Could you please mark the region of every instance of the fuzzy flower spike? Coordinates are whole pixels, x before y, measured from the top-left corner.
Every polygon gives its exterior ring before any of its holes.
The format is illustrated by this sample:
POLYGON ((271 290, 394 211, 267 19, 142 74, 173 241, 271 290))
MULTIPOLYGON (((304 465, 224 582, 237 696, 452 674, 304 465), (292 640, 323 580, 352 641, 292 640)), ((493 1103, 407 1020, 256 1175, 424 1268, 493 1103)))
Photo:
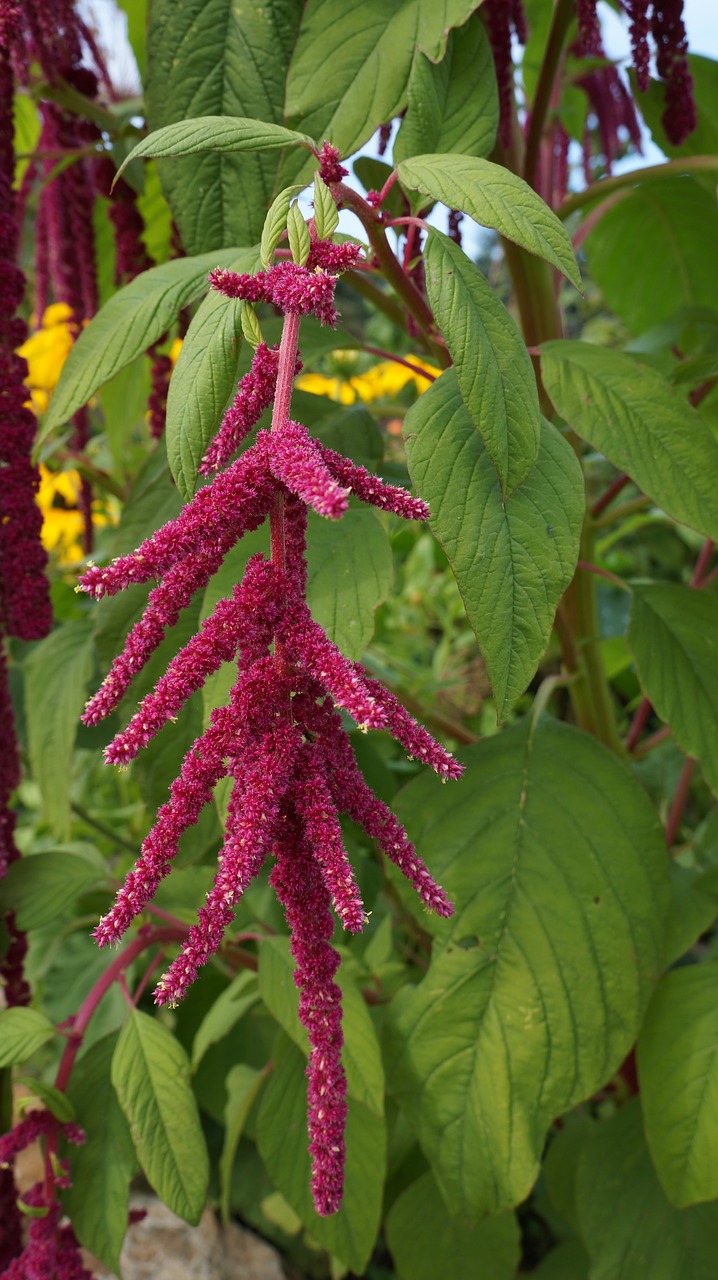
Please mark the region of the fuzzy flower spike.
POLYGON ((271 558, 251 557, 243 579, 181 651, 126 726, 106 749, 107 761, 126 766, 222 662, 236 662, 237 674, 228 705, 214 710, 208 728, 191 747, 115 904, 94 931, 100 945, 116 942, 147 903, 170 868, 182 833, 196 821, 221 777, 233 780, 226 829, 213 886, 180 952, 156 987, 156 1002, 175 1004, 219 945, 241 895, 267 861, 291 931, 300 1016, 309 1036, 308 1093, 312 1188, 317 1212, 327 1215, 340 1208, 343 1185, 346 1080, 342 1063, 341 994, 334 980, 340 957, 332 947, 333 907, 344 929, 360 932, 367 916, 341 837, 339 813, 347 813, 403 872, 427 907, 447 917, 454 908, 426 868, 397 819, 365 784, 337 709, 344 709, 363 729, 382 727, 443 778, 459 778, 462 768, 363 667, 346 659, 312 617, 305 601, 307 508, 331 520, 343 517, 350 491, 363 501, 406 518, 427 519, 426 504, 321 445, 290 417, 291 386, 297 369, 300 317, 314 313, 324 324, 335 324, 334 292, 337 274, 357 261, 357 247, 315 240, 306 266, 285 262, 251 276, 220 270, 210 276, 212 287, 229 297, 272 302, 286 316, 278 352, 261 345, 202 463, 203 474, 217 473, 176 518, 130 554, 105 567, 89 567, 80 588, 97 598, 150 579, 157 580, 144 614, 83 717, 91 725, 111 712, 194 592, 204 586, 235 542, 270 515, 271 558), (273 401, 272 426, 225 468, 230 456, 273 401))

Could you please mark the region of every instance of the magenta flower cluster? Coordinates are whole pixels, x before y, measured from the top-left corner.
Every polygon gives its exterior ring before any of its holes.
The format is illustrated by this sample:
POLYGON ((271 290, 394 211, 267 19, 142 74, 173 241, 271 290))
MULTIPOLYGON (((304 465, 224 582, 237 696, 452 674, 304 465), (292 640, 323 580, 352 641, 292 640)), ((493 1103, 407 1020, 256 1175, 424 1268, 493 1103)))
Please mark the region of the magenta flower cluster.
POLYGON ((286 314, 280 351, 261 346, 200 467, 204 474, 224 465, 273 399, 273 424, 193 498, 180 515, 130 553, 106 567, 90 566, 81 579, 81 589, 98 598, 155 579, 145 612, 82 718, 91 725, 114 709, 193 594, 203 587, 241 536, 270 517, 272 557, 252 556, 243 579, 187 644, 106 751, 107 761, 126 766, 221 663, 236 662, 237 674, 228 705, 214 710, 208 728, 191 748, 115 904, 95 930, 100 946, 117 941, 168 874, 182 834, 196 821, 221 777, 232 781, 225 834, 214 883, 181 950, 154 993, 158 1003, 176 1003, 220 944, 242 893, 271 857, 271 881, 284 907, 291 932, 301 1018, 309 1034, 309 1130, 314 1200, 320 1214, 336 1212, 342 1197, 347 1083, 341 1063, 341 998, 334 977, 340 959, 332 946, 332 905, 343 927, 353 933, 362 929, 367 914, 342 841, 339 814, 348 814, 404 873, 428 908, 447 916, 453 908, 424 865, 398 820, 368 787, 358 767, 338 709, 347 712, 362 729, 383 728, 443 778, 459 778, 461 767, 362 666, 346 659, 312 617, 305 600, 307 508, 334 520, 346 513, 349 495, 405 518, 427 519, 426 504, 315 441, 289 414, 292 379, 297 368, 299 317, 312 313, 333 324, 336 272, 356 262, 357 246, 315 242, 307 266, 284 263, 252 276, 217 270, 211 285, 231 298, 271 301, 286 314))
POLYGON ((74 1123, 60 1123, 49 1111, 39 1109, 28 1112, 7 1134, 0 1136, 0 1174, 6 1174, 0 1185, 7 1198, 3 1203, 3 1216, 0 1222, 0 1265, 3 1280, 76 1280, 92 1280, 91 1272, 84 1267, 78 1243, 71 1226, 62 1224, 62 1208, 54 1193, 54 1187, 65 1188, 70 1186, 69 1168, 66 1161, 55 1158, 52 1163, 52 1194, 48 1197, 48 1186, 40 1181, 22 1195, 22 1204, 29 1221, 26 1245, 23 1249, 18 1219, 9 1210, 14 1207, 15 1193, 11 1169, 15 1157, 41 1138, 55 1143, 60 1133, 70 1144, 81 1145, 85 1142, 85 1133, 74 1123), (3 1239, 3 1231, 8 1231, 7 1239, 3 1239))

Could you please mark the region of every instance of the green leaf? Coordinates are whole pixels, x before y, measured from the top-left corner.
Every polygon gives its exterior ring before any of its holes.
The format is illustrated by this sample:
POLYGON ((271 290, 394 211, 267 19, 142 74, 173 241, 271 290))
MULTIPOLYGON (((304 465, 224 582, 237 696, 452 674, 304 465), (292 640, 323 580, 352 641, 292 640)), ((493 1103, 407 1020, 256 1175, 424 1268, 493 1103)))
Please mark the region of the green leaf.
POLYGON ((21 1007, 11 1007, 0 1012, 0 1068, 24 1062, 55 1035, 55 1028, 43 1014, 34 1009, 21 1007))
POLYGON ((657 371, 618 352, 575 341, 545 342, 541 349, 541 372, 546 389, 558 412, 582 438, 606 456, 621 471, 626 471, 640 488, 672 518, 718 540, 718 496, 713 478, 718 472, 718 442, 699 415, 657 371))
POLYGON ((662 1280, 714 1280, 716 1254, 718 1250, 718 1202, 677 1211, 669 1204, 658 1181, 642 1134, 640 1102, 635 1098, 600 1127, 583 1153, 578 1172, 578 1201, 583 1237, 591 1259, 590 1280, 635 1280, 639 1277, 662 1280))
POLYGON ((353 1099, 349 1099, 346 1134, 346 1161, 344 1198, 341 1209, 334 1215, 323 1218, 316 1214, 311 1200, 306 1110, 305 1058, 296 1047, 289 1047, 285 1056, 275 1066, 264 1094, 257 1124, 257 1141, 262 1159, 273 1182, 305 1224, 309 1236, 357 1275, 363 1275, 375 1245, 380 1225, 386 1155, 386 1131, 383 1119, 353 1099))
POLYGON ((118 170, 117 178, 134 159, 145 157, 162 158, 202 154, 209 152, 221 153, 271 151, 290 145, 297 145, 310 149, 314 146, 313 140, 304 134, 256 119, 217 115, 200 117, 176 122, 152 132, 135 146, 118 170))
POLYGON ((364 144, 380 124, 387 122, 406 106, 406 94, 415 47, 434 59, 442 57, 449 28, 465 22, 476 5, 470 0, 366 0, 358 7, 337 5, 335 0, 308 0, 287 81, 286 116, 293 125, 308 129, 318 137, 328 137, 343 155, 350 155, 364 144))
POLYGON ((646 1135, 653 1162, 668 1200, 678 1208, 718 1199, 718 1165, 715 1158, 716 1117, 718 1113, 718 966, 714 963, 686 966, 664 975, 653 996, 638 1041, 637 1058, 646 1135))
MULTIPOLYGON (((241 347, 241 319, 244 303, 211 290, 203 300, 188 329, 170 381, 167 403, 166 443, 171 473, 184 500, 191 500, 198 487, 197 469, 236 391, 241 347)), ((232 263, 232 269, 241 272, 253 272, 257 265, 257 250, 252 248, 239 255, 232 263)))
POLYGON ((581 1152, 593 1131, 594 1123, 585 1112, 578 1110, 567 1115, 558 1129, 552 1134, 543 1163, 542 1176, 544 1187, 552 1208, 556 1211, 572 1231, 579 1232, 576 1204, 576 1174, 581 1152))
POLYGON ((686 384, 695 386, 714 378, 718 378, 718 351, 709 354, 699 355, 683 360, 674 368, 672 376, 674 384, 679 385, 686 384))
POLYGON ((670 867, 672 896, 663 967, 668 968, 689 951, 703 933, 709 930, 718 915, 718 904, 705 875, 696 868, 682 866, 673 858, 670 867))
POLYGON ((262 334, 256 312, 253 306, 245 303, 240 313, 240 318, 241 328, 243 336, 254 351, 262 341, 262 334))
MULTIPOLYGON (((23 91, 15 93, 13 100, 13 124, 14 128, 13 149, 16 155, 29 156, 36 148, 41 133, 41 121, 37 104, 29 94, 23 91)), ((13 190, 19 190, 30 163, 29 157, 16 160, 14 173, 13 190)))
POLYGON ((129 1123, 136 1152, 148 1180, 163 1202, 179 1216, 194 1225, 199 1221, 205 1205, 208 1181, 208 1159, 196 1102, 189 1083, 189 1062, 183 1048, 167 1029, 154 1018, 134 1010, 122 1029, 112 1060, 112 1080, 121 1106, 129 1123))
POLYGON ((222 1218, 225 1223, 230 1220, 231 1206, 232 1176, 236 1153, 248 1115, 266 1077, 266 1072, 257 1070, 241 1062, 231 1068, 226 1078, 227 1101, 224 1109, 225 1127, 224 1141, 219 1162, 220 1184, 220 1198, 222 1218))
POLYGON ((195 1034, 192 1047, 192 1070, 195 1072, 204 1055, 210 1046, 222 1040, 259 998, 256 975, 246 970, 239 973, 214 1002, 202 1020, 195 1034))
POLYGON ((590 1280, 589 1273, 589 1258, 580 1242, 575 1239, 562 1243, 555 1247, 542 1259, 540 1265, 531 1273, 535 1280, 590 1280))
POLYGON ((429 299, 453 360, 461 396, 499 476, 504 494, 509 494, 527 478, 538 453, 541 421, 535 377, 528 352, 514 321, 478 269, 448 237, 432 229, 429 235, 425 255, 426 279, 429 299))
POLYGON ((68 357, 42 426, 40 439, 69 419, 87 401, 99 387, 132 361, 165 333, 182 307, 207 289, 207 272, 216 267, 230 267, 240 251, 236 249, 215 251, 201 256, 176 259, 143 273, 110 298, 79 336, 68 357))
POLYGON ((274 252, 287 226, 287 219, 292 198, 298 194, 303 188, 299 183, 286 188, 279 193, 272 203, 267 214, 262 231, 260 245, 260 257, 261 267, 266 270, 272 263, 274 252))
POLYGON ((502 720, 527 687, 548 642, 558 601, 571 581, 576 564, 584 509, 584 490, 581 469, 570 446, 548 422, 543 423, 538 459, 525 482, 504 502, 498 477, 459 391, 455 371, 447 370, 409 410, 404 426, 409 467, 416 489, 431 507, 430 527, 444 549, 455 574, 469 620, 481 647, 495 699, 498 718, 502 720))
POLYGON ((86 699, 87 683, 92 672, 93 652, 92 625, 88 618, 73 622, 66 622, 35 646, 25 663, 25 703, 30 761, 35 779, 40 789, 45 817, 56 836, 63 839, 69 833, 70 813, 70 781, 73 751, 80 715, 86 699))
POLYGON ((718 796, 718 742, 715 731, 718 718, 718 596, 671 584, 635 586, 628 637, 638 669, 642 689, 662 719, 669 724, 678 743, 687 754, 701 761, 706 781, 718 796))
POLYGON ((641 93, 638 99, 641 113, 657 145, 664 154, 672 158, 695 155, 718 156, 718 62, 710 58, 689 53, 687 57, 688 67, 693 83, 692 94, 696 107, 697 125, 682 144, 676 145, 669 141, 661 122, 661 118, 665 110, 666 87, 664 83, 652 79, 646 92, 641 93))
POLYGON ((590 275, 598 284, 610 309, 618 314, 631 332, 636 334, 667 320, 678 310, 697 307, 714 307, 718 289, 718 263, 712 249, 718 238, 718 218, 714 190, 709 192, 693 177, 685 176, 641 185, 622 198, 602 216, 586 239, 585 248, 590 275))
POLYGON ((29 1076, 16 1076, 14 1082, 25 1087, 37 1098, 42 1101, 44 1105, 60 1122, 65 1123, 76 1120, 76 1112, 74 1107, 66 1094, 42 1080, 29 1076))
POLYGON ((358 660, 373 637, 375 609, 390 595, 393 581, 393 561, 388 537, 377 515, 367 508, 351 507, 340 521, 328 522, 310 513, 307 538, 308 573, 307 600, 313 617, 348 658, 358 660))
MULTIPOLYGON (((302 0, 266 0, 261 4, 238 6, 234 0, 152 0, 148 40, 149 70, 146 93, 149 126, 154 129, 176 124, 182 130, 193 124, 192 117, 222 116, 221 130, 238 131, 244 143, 259 139, 273 147, 296 143, 296 134, 283 130, 286 73, 303 12, 302 0)), ((259 239, 267 210, 280 187, 279 174, 287 154, 280 150, 256 150, 224 154, 216 149, 187 159, 160 161, 162 184, 188 252, 198 253, 222 246, 252 244, 259 239)))
POLYGON ((430 1171, 405 1189, 394 1202, 386 1221, 387 1243, 401 1280, 434 1280, 441 1275, 451 1276, 453 1280, 475 1280, 479 1274, 482 1280, 514 1280, 520 1257, 518 1224, 513 1214, 507 1213, 487 1217, 474 1226, 449 1215, 430 1171))
MULTIPOLYGON (((347 1077, 348 1093, 377 1116, 384 1115, 384 1072, 376 1033, 365 1003, 351 978, 341 969, 337 979, 342 989, 344 1044, 342 1058, 347 1077)), ((307 1057, 309 1050, 308 1034, 299 1020, 297 991, 293 979, 294 964, 287 937, 271 936, 264 940, 260 951, 259 988, 260 994, 270 1013, 298 1047, 307 1057)))
POLYGON ((399 166, 399 178, 408 189, 420 191, 451 208, 461 209, 483 226, 495 229, 503 236, 555 267, 580 289, 580 276, 570 238, 565 228, 553 212, 526 182, 504 167, 478 157, 438 154, 424 154, 403 161, 399 166))
POLYGON ((453 919, 432 925, 443 947, 420 985, 399 1000, 391 1031, 390 1082, 413 1122, 446 1201, 460 1217, 472 1220, 523 1201, 535 1181, 548 1125, 607 1081, 633 1044, 662 957, 669 888, 666 850, 661 825, 642 788, 610 752, 590 736, 546 717, 502 732, 464 753, 468 768, 460 785, 445 788, 422 776, 400 793, 396 807, 427 864, 458 906, 453 919))
POLYGON ((79 1241, 115 1273, 120 1274, 119 1257, 128 1222, 130 1182, 136 1170, 136 1160, 131 1135, 110 1080, 111 1062, 117 1039, 115 1033, 98 1041, 83 1054, 74 1068, 68 1092, 74 1105, 79 1123, 86 1135, 86 1143, 72 1151, 72 1185, 63 1195, 63 1202, 79 1241))
POLYGON ((289 245, 293 260, 298 265, 303 266, 307 261, 311 248, 311 242, 307 225, 300 211, 296 202, 290 206, 287 217, 287 229, 289 245))
POLYGON ((394 144, 394 159, 397 163, 415 154, 451 152, 479 156, 487 156, 494 147, 498 122, 498 99, 493 57, 485 26, 475 14, 461 28, 450 33, 444 58, 437 65, 420 52, 415 55, 408 86, 408 107, 394 144))
POLYGON ((21 858, 10 866, 5 877, 0 883, 0 901, 5 909, 14 909, 18 926, 23 930, 35 929, 63 918, 68 909, 80 895, 106 878, 106 873, 80 854, 56 850, 21 858))
POLYGON ((314 178, 314 220, 316 232, 319 239, 327 239, 332 236, 339 223, 339 213, 335 202, 329 190, 317 171, 314 178))

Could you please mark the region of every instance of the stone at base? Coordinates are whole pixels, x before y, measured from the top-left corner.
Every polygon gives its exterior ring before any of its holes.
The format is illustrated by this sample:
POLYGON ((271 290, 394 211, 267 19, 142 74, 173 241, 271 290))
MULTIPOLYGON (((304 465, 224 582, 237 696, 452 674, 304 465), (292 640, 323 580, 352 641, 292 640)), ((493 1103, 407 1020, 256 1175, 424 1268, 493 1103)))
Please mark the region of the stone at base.
MULTIPOLYGON (((122 1251, 121 1262, 123 1280, 286 1280, 278 1251, 253 1233, 233 1222, 224 1230, 212 1212, 207 1209, 197 1227, 189 1226, 155 1198, 148 1196, 132 1196, 131 1207, 147 1209, 145 1218, 129 1228, 122 1251)), ((115 1280, 111 1273, 97 1262, 94 1271, 97 1280, 115 1280)))

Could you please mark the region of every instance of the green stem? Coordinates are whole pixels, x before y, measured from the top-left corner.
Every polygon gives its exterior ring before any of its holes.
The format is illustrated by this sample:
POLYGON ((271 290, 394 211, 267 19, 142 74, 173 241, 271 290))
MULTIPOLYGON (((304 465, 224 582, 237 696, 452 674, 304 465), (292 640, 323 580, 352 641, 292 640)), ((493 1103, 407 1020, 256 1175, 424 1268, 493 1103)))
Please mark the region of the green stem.
MULTIPOLYGON (((533 256, 510 241, 501 239, 519 311, 524 339, 528 348, 539 348, 542 342, 564 336, 562 319, 555 292, 553 275, 548 265, 542 260, 533 256)), ((531 355, 538 387, 541 410, 550 419, 554 414, 553 406, 543 386, 540 370, 540 356, 538 351, 531 355)))
MULTIPOLYGON (((622 750, 611 693, 601 655, 597 608, 595 574, 578 569, 561 602, 557 623, 566 673, 577 677, 568 686, 576 722, 620 755, 622 750)), ((563 327, 556 296, 554 274, 545 263, 509 242, 503 243, 527 346, 539 347, 542 342, 563 337, 563 327)), ((591 519, 587 514, 579 556, 586 564, 594 564, 594 534, 591 519)), ((547 417, 554 418, 553 406, 542 384, 537 355, 533 357, 541 407, 547 417)), ((580 459, 580 444, 571 432, 571 441, 580 459)))
POLYGON ((80 805, 73 801, 70 805, 71 809, 84 824, 102 835, 114 844, 137 856, 137 844, 133 843, 94 817, 80 805))
MULTIPOLYGON (((569 687, 577 722, 581 728, 591 733, 617 754, 622 755, 623 749, 618 730, 614 706, 601 652, 596 591, 592 573, 579 568, 564 598, 569 624, 574 639, 577 680, 569 687)), ((581 545, 580 560, 590 564, 594 554, 594 532, 589 516, 585 522, 581 545)))
POLYGON ((575 12, 574 0, 558 0, 554 13, 532 107, 526 145, 523 179, 530 185, 535 187, 541 144, 547 115, 563 51, 565 40, 575 12))
POLYGON ((693 156, 669 161, 600 180, 566 199, 556 212, 559 219, 564 220, 577 210, 604 198, 612 193, 629 187, 679 175, 696 174, 718 175, 718 156, 693 156))

